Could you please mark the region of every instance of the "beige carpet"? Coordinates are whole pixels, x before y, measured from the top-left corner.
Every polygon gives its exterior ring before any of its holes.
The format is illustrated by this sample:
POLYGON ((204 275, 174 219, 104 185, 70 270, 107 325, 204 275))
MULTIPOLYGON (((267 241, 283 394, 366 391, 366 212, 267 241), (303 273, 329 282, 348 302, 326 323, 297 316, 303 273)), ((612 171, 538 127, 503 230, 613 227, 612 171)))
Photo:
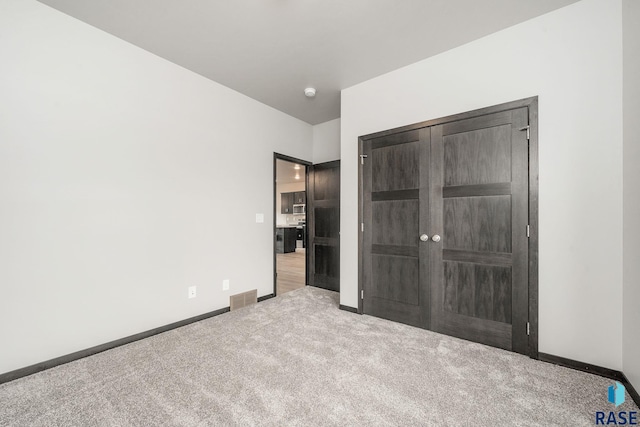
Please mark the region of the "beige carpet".
MULTIPOLYGON (((0 386, 0 425, 5 426, 259 426, 344 426, 407 425, 416 426, 549 426, 594 425, 595 412, 613 410, 605 395, 611 380, 535 361, 527 357, 368 316, 362 316, 338 310, 338 294, 308 286, 248 308, 231 312, 24 378, 0 386)), ((627 395, 627 401, 616 410, 638 410, 627 395)))

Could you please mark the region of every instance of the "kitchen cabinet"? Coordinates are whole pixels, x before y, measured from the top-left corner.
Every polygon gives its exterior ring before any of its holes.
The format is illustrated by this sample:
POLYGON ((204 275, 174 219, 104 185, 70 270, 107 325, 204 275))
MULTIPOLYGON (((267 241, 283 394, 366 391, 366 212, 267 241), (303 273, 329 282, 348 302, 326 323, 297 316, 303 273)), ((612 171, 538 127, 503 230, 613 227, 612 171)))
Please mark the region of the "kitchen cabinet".
POLYGON ((281 214, 292 214, 293 212, 294 196, 294 192, 289 192, 291 193, 281 193, 281 214))
POLYGON ((295 252, 296 247, 296 243, 297 231, 295 227, 276 227, 276 253, 286 253, 295 252))
POLYGON ((298 191, 300 192, 295 192, 281 193, 281 214, 293 214, 293 205, 306 204, 306 191, 298 191))
POLYGON ((306 192, 304 191, 300 191, 298 192, 294 192, 294 204, 306 204, 306 192))

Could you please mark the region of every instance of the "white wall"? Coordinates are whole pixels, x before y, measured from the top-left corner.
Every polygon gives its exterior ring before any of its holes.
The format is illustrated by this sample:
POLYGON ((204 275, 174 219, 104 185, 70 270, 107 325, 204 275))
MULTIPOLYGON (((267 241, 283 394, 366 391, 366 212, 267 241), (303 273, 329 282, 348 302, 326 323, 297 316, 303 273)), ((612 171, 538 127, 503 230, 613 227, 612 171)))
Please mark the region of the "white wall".
POLYGON ((342 91, 341 156, 342 160, 341 259, 341 304, 357 307, 357 252, 358 136, 532 96, 539 95, 540 185, 539 350, 544 352, 615 369, 622 369, 621 339, 622 275, 622 65, 621 0, 585 0, 580 2, 342 91))
POLYGON ((640 390, 640 244, 640 120, 640 78, 640 25, 640 3, 636 0, 623 0, 623 45, 624 57, 623 68, 624 132, 624 234, 624 283, 623 294, 624 300, 623 323, 623 371, 637 390, 640 390))
POLYGON ((229 295, 257 287, 259 296, 272 293, 273 151, 309 160, 312 155, 312 127, 32 0, 3 0, 0 4, 0 303, 0 373, 29 365, 227 306, 229 295), (187 286, 197 285, 198 297, 187 300, 187 286), (253 245, 250 267, 246 264, 246 241, 253 245), (223 293, 220 281, 226 278, 231 280, 231 290, 223 293), (255 224, 255 213, 265 213, 265 224, 255 224))
POLYGON ((277 183, 276 188, 276 206, 275 210, 276 214, 276 224, 281 225, 285 225, 291 223, 297 223, 298 219, 304 219, 305 216, 301 215, 293 215, 281 214, 281 193, 293 192, 300 191, 305 191, 305 184, 304 179, 303 181, 294 183, 287 183, 283 184, 277 183))
POLYGON ((340 159, 340 119, 336 119, 313 126, 313 155, 312 159, 313 164, 326 162, 340 159))

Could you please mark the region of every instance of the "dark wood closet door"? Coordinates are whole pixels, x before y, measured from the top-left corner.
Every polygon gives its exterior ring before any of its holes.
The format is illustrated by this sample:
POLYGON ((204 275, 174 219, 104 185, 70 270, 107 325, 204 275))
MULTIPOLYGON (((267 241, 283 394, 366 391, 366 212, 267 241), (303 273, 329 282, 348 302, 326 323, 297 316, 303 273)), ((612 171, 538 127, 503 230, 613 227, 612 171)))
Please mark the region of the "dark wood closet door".
POLYGON ((425 328, 429 327, 429 302, 427 246, 418 237, 423 233, 427 233, 429 205, 428 197, 429 128, 403 132, 365 141, 363 148, 366 159, 363 166, 363 208, 364 222, 360 231, 363 232, 363 313, 425 328))
POLYGON ((430 186, 431 216, 431 233, 441 237, 429 242, 430 273, 432 294, 431 307, 431 330, 522 353, 527 353, 528 288, 527 267, 528 165, 528 143, 526 133, 520 130, 528 124, 528 108, 520 108, 439 125, 432 127, 430 186))
POLYGON ((340 161, 334 161, 314 165, 309 168, 309 176, 307 200, 307 228, 309 236, 309 244, 306 249, 310 252, 308 259, 309 284, 318 287, 334 291, 339 291, 340 255, 339 239, 340 227, 340 161))

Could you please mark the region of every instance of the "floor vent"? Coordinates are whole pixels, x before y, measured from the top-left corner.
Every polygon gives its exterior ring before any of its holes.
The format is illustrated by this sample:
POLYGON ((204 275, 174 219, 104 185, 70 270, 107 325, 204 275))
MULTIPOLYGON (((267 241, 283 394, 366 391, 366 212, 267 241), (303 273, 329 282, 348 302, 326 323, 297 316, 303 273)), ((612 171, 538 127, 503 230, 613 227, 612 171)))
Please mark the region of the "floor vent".
POLYGON ((257 289, 256 289, 230 296, 230 310, 233 311, 233 310, 257 303, 257 289))

